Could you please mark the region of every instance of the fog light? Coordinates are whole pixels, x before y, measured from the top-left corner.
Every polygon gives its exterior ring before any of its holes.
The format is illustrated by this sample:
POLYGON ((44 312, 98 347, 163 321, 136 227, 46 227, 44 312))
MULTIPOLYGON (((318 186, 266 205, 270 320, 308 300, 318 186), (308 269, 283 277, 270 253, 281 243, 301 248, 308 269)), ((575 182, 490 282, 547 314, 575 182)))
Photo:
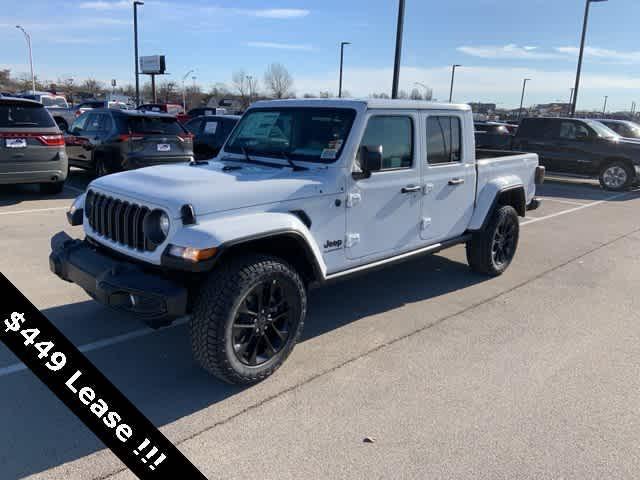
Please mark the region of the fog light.
POLYGON ((197 262, 209 259, 215 256, 217 252, 217 248, 198 249, 190 247, 184 247, 173 245, 171 245, 169 249, 169 255, 175 257, 179 258, 196 263, 197 262))

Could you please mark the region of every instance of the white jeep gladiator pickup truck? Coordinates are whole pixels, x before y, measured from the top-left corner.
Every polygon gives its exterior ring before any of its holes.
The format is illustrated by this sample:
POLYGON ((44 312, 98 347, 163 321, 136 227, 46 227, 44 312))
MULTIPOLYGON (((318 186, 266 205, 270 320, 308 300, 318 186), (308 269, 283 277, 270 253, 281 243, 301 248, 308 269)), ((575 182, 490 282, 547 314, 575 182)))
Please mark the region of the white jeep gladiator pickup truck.
POLYGON ((301 333, 307 308, 308 287, 418 255, 465 243, 471 269, 489 275, 501 275, 515 256, 519 234, 519 217, 538 206, 534 188, 545 178, 536 155, 475 150, 472 113, 468 106, 411 101, 370 99, 366 100, 283 100, 256 102, 243 116, 217 157, 209 162, 158 166, 114 174, 94 180, 66 214, 72 225, 84 225, 85 240, 73 240, 62 231, 52 239, 51 270, 62 279, 77 283, 99 302, 137 315, 153 326, 164 326, 179 317, 189 315, 193 354, 204 368, 224 381, 246 384, 260 381, 275 371, 289 355, 301 333))

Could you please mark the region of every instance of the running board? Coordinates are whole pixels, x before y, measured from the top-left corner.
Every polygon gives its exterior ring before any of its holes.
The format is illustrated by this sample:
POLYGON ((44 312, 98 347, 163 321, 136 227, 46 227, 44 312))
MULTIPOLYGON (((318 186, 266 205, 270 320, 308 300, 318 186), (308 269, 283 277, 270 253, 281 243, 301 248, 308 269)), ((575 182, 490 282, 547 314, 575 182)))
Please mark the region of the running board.
POLYGON ((421 254, 433 254, 456 245, 468 242, 472 236, 471 234, 464 234, 462 236, 425 247, 398 255, 379 260, 374 262, 362 265, 349 269, 330 274, 325 277, 325 281, 328 281, 359 273, 369 270, 388 266, 392 264, 401 262, 421 254))

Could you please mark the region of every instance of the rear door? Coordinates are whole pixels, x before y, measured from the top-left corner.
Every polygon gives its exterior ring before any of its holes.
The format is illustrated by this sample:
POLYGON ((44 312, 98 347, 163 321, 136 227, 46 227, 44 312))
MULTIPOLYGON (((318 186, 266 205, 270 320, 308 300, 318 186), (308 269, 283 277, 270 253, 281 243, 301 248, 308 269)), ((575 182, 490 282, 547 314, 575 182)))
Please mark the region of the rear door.
POLYGON ((84 113, 75 120, 69 129, 69 133, 65 135, 66 150, 70 161, 76 166, 87 167, 90 157, 88 157, 91 147, 87 136, 88 132, 86 131, 87 125, 89 119, 90 113, 84 113))
POLYGON ((425 194, 423 198, 421 210, 420 233, 421 238, 433 243, 457 237, 466 231, 473 212, 476 183, 475 157, 472 142, 464 140, 472 137, 472 123, 465 124, 465 115, 461 112, 450 112, 426 111, 421 115, 421 128, 425 146, 422 158, 422 182, 425 186, 425 194))
POLYGON ((555 171, 559 162, 562 157, 556 141, 559 124, 555 119, 539 118, 531 118, 523 120, 514 139, 514 149, 524 152, 538 154, 540 163, 551 171, 555 171))

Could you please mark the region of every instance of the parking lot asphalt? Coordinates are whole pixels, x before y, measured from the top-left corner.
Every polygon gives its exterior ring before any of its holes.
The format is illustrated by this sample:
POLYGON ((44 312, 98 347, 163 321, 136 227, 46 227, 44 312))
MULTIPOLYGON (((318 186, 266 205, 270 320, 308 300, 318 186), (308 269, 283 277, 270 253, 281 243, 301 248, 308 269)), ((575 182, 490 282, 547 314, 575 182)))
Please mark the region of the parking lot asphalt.
MULTIPOLYGON (((640 403, 640 298, 637 293, 640 282, 640 191, 612 195, 589 181, 551 179, 538 190, 544 205, 523 219, 519 251, 511 268, 502 276, 491 280, 468 271, 463 246, 313 290, 304 337, 284 366, 269 380, 247 389, 225 385, 207 376, 192 362, 185 322, 159 331, 148 330, 134 318, 102 308, 76 286, 61 281, 48 271, 49 237, 61 230, 78 237, 82 230, 67 225, 63 212, 90 179, 76 170, 62 196, 43 196, 29 186, 0 189, 0 270, 78 346, 209 478, 567 478, 633 478, 640 468, 640 431, 636 414, 640 403)), ((3 427, 0 431, 0 478, 76 479, 135 478, 6 348, 0 346, 0 409, 3 427)))

